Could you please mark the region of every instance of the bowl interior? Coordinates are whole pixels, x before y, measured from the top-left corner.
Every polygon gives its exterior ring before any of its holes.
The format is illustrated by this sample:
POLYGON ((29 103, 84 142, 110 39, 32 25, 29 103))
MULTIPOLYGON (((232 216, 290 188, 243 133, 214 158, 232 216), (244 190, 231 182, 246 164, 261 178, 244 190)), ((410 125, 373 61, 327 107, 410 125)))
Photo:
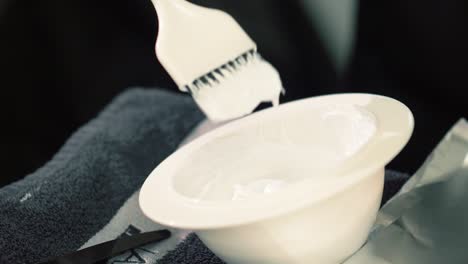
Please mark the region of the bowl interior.
POLYGON ((172 178, 172 186, 176 192, 186 197, 201 201, 245 200, 258 195, 268 195, 289 185, 305 179, 317 177, 317 182, 331 180, 327 178, 323 172, 335 168, 359 151, 362 147, 366 145, 375 133, 378 125, 375 116, 370 112, 360 105, 342 104, 312 105, 306 108, 290 108, 265 115, 250 122, 246 122, 213 136, 195 149, 184 159, 180 160, 172 178))

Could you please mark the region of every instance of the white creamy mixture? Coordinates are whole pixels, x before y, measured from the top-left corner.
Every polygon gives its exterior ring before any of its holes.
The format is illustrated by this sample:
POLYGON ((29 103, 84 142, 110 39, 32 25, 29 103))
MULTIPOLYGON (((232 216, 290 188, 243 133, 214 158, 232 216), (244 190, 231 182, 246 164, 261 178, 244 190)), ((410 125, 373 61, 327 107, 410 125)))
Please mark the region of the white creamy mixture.
POLYGON ((276 138, 262 133, 259 145, 254 147, 259 149, 256 154, 246 153, 239 157, 241 161, 240 163, 250 167, 253 173, 255 165, 277 173, 270 173, 276 177, 263 177, 259 179, 253 179, 243 184, 236 184, 232 185, 233 194, 231 200, 243 200, 256 195, 273 193, 290 184, 315 175, 320 175, 328 169, 335 166, 357 152, 369 141, 376 131, 376 120, 372 114, 361 107, 353 106, 334 105, 327 107, 320 117, 323 122, 322 127, 317 129, 322 131, 323 135, 319 133, 313 134, 306 129, 302 130, 300 123, 308 121, 302 117, 290 122, 285 122, 275 127, 268 127, 266 132, 271 134, 271 130, 276 130, 276 138), (328 142, 322 140, 314 143, 306 138, 315 136, 324 138, 328 137, 328 142), (251 155, 255 155, 256 162, 252 164, 244 161, 251 155))
MULTIPOLYGON (((245 128, 212 141, 193 154, 188 162, 175 178, 176 189, 184 194, 197 200, 243 200, 256 195, 267 195, 275 192, 293 183, 298 182, 306 178, 322 177, 331 168, 335 167, 361 149, 375 133, 377 124, 374 116, 362 107, 347 105, 330 105, 301 113, 291 115, 289 119, 267 120, 245 128), (190 181, 190 185, 184 184, 190 181)), ((325 179, 317 178, 317 183, 325 179)))
POLYGON ((243 200, 253 195, 263 194, 267 194, 275 192, 283 188, 286 183, 284 180, 274 179, 261 179, 249 183, 245 185, 239 184, 234 185, 233 195, 232 200, 243 200))
POLYGON ((222 121, 241 117, 252 113, 257 106, 262 102, 272 102, 273 105, 279 105, 279 97, 282 90, 282 85, 280 77, 276 69, 270 64, 255 53, 249 55, 248 59, 236 64, 236 68, 231 67, 219 69, 219 72, 213 72, 214 76, 220 81, 217 83, 209 79, 211 85, 204 85, 199 88, 191 90, 194 99, 198 105, 211 121, 222 121))

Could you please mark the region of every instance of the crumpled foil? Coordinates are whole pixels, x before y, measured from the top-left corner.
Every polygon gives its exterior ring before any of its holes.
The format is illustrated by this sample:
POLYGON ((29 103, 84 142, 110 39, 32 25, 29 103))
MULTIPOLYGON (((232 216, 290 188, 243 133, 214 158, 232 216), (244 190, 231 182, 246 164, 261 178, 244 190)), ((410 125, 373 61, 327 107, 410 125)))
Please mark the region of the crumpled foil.
POLYGON ((443 263, 458 264, 468 264, 468 122, 464 119, 460 119, 451 129, 427 159, 423 165, 391 200, 386 203, 379 213, 374 227, 365 245, 345 262, 345 264, 439 264, 443 263))

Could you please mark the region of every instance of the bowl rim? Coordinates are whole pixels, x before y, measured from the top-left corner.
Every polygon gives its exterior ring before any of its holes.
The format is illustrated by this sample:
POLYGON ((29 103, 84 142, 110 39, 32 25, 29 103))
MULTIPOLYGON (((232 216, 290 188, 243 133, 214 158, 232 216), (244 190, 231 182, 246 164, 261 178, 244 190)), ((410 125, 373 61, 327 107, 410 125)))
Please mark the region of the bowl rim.
POLYGON ((153 170, 145 181, 139 193, 139 204, 142 211, 151 220, 166 226, 185 229, 196 230, 216 229, 243 225, 277 217, 319 202, 337 194, 359 183, 367 177, 384 168, 403 148, 409 140, 414 128, 414 118, 409 108, 401 102, 387 96, 365 93, 339 93, 306 98, 282 104, 277 107, 266 109, 226 124, 204 135, 185 145, 170 155, 153 170), (247 200, 229 200, 201 201, 185 196, 173 188, 172 177, 176 171, 175 167, 206 143, 256 122, 260 119, 274 115, 278 113, 283 114, 322 105, 332 104, 358 105, 365 108, 375 116, 377 128, 375 133, 363 148, 350 158, 339 168, 327 173, 327 176, 347 174, 343 178, 321 182, 318 185, 316 180, 308 179, 292 184, 272 194, 255 196, 247 200), (359 168, 355 168, 356 164, 360 164, 359 168))

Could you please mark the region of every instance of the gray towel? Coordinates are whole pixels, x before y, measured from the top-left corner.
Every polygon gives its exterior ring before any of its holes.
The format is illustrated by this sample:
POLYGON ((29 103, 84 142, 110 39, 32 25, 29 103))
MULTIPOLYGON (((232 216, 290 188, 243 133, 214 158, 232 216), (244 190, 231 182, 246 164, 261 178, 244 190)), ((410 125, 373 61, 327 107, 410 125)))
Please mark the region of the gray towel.
POLYGON ((58 256, 77 249, 105 226, 123 204, 141 185, 152 169, 173 151, 185 136, 203 117, 191 98, 163 91, 135 89, 124 93, 117 98, 94 120, 85 125, 75 133, 49 163, 22 180, 0 189, 0 263, 34 263, 54 256, 58 256))

